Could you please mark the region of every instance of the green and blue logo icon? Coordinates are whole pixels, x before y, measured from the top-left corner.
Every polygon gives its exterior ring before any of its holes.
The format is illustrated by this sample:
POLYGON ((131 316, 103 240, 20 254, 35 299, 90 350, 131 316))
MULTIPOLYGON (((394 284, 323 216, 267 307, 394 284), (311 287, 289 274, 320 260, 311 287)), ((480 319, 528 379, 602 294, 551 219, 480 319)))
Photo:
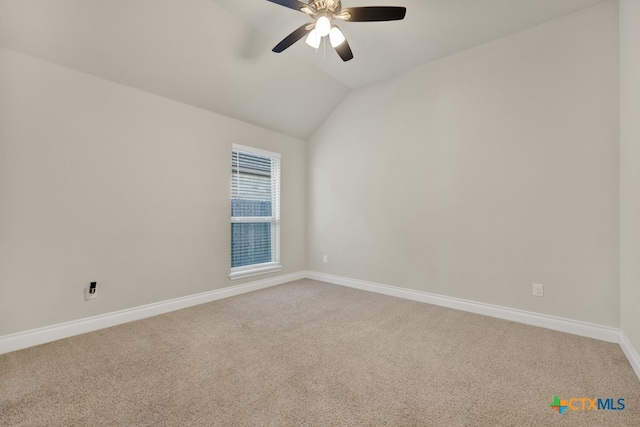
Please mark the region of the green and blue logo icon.
POLYGON ((565 400, 561 400, 558 396, 554 396, 554 402, 549 405, 551 408, 557 411, 561 414, 562 414, 567 410, 568 406, 566 401, 565 400))

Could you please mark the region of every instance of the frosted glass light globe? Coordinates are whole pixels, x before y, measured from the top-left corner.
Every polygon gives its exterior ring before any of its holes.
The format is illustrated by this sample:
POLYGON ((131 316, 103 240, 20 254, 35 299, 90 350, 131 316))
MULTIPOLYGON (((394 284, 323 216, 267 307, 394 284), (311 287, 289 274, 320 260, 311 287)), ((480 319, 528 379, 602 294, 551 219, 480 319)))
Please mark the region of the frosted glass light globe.
POLYGON ((318 33, 319 37, 324 37, 328 35, 330 33, 331 27, 331 22, 328 17, 327 17, 323 15, 318 18, 315 25, 315 28, 318 33))
POLYGON ((330 31, 329 36, 332 47, 336 48, 340 45, 345 41, 345 37, 343 33, 338 29, 339 28, 334 26, 330 31))
POLYGON ((318 33, 317 30, 313 29, 309 34, 306 39, 306 43, 310 46, 315 49, 319 48, 321 42, 321 38, 318 33))

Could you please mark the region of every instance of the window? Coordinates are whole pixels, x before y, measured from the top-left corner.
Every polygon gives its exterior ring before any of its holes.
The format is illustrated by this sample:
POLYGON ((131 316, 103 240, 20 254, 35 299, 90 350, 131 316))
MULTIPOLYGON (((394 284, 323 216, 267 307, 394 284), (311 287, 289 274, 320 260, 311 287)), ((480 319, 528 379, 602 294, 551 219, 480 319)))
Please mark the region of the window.
POLYGON ((280 154, 273 153, 234 144, 232 148, 231 219, 231 280, 280 270, 279 236, 280 222, 280 154))

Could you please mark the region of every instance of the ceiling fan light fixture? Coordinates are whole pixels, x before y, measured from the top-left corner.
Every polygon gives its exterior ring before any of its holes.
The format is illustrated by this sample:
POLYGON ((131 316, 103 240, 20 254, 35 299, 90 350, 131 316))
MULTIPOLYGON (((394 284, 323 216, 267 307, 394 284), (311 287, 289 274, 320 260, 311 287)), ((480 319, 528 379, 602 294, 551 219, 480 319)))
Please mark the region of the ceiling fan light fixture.
POLYGON ((308 35, 305 41, 310 46, 315 49, 319 48, 321 42, 321 38, 318 33, 316 29, 313 29, 308 35))
POLYGON ((342 44, 345 40, 345 36, 344 35, 338 27, 334 26, 330 31, 329 33, 329 37, 332 47, 336 48, 337 47, 342 44))
POLYGON ((266 0, 278 5, 307 14, 314 22, 309 22, 299 27, 286 37, 271 50, 279 54, 306 36, 306 44, 318 50, 324 38, 328 36, 332 47, 344 62, 349 61, 353 58, 353 53, 344 35, 340 29, 331 24, 336 19, 347 22, 368 22, 395 21, 404 19, 406 14, 406 7, 392 6, 370 6, 354 7, 343 9, 341 0, 266 0))
POLYGON ((328 35, 330 33, 331 27, 331 22, 329 18, 325 15, 321 15, 317 20, 315 25, 315 29, 318 33, 320 37, 324 37, 328 35))

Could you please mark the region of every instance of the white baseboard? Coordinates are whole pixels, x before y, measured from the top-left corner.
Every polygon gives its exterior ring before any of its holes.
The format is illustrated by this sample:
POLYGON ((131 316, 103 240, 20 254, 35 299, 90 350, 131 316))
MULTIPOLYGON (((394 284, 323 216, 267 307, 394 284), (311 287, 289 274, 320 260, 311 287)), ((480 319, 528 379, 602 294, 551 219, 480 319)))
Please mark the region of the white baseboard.
POLYGON ((6 353, 113 326, 141 319, 270 287, 306 278, 411 300, 489 316, 545 328, 614 343, 619 343, 627 356, 636 373, 640 378, 640 357, 626 337, 620 334, 619 329, 578 321, 477 302, 418 291, 320 273, 304 271, 188 296, 54 325, 13 334, 0 337, 0 354, 6 353))
POLYGON ((419 291, 363 281, 315 272, 307 272, 307 277, 311 279, 377 293, 450 308, 535 326, 614 343, 620 343, 620 329, 590 323, 541 314, 499 306, 419 291))
POLYGON ((623 332, 620 332, 620 345, 628 360, 633 369, 636 375, 640 380, 640 354, 636 350, 623 332))
POLYGON ((65 338, 114 326, 121 324, 154 316, 193 306, 239 295, 305 278, 307 272, 299 272, 285 275, 197 294, 109 313, 17 333, 0 337, 0 354, 6 353, 50 342, 65 338))

